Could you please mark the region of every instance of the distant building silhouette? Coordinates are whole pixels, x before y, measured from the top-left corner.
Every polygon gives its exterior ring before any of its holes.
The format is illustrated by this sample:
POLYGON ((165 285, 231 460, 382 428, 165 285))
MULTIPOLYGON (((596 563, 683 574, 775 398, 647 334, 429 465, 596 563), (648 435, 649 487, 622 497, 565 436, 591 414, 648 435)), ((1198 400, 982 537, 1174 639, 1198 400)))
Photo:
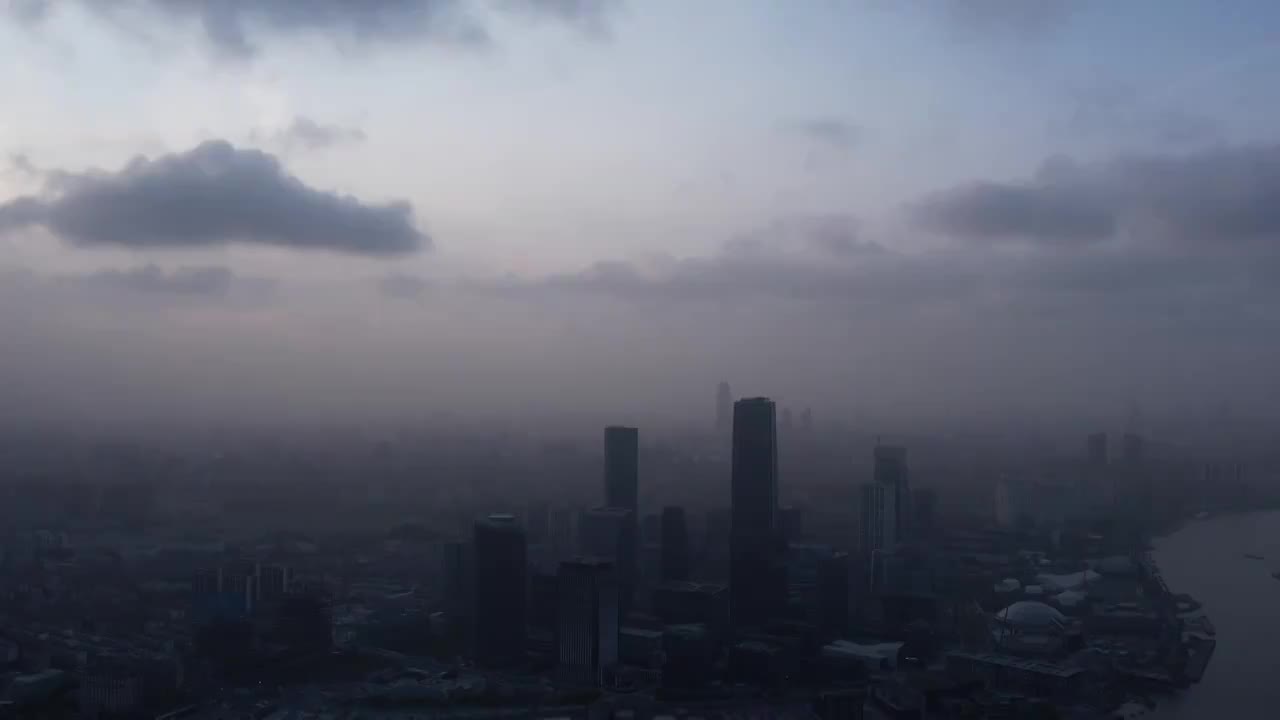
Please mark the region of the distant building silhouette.
POLYGON ((620 546, 615 557, 622 596, 624 612, 630 609, 631 597, 636 585, 636 570, 639 560, 640 520, 638 502, 638 429, 630 427, 611 426, 605 428, 604 435, 604 498, 606 507, 626 509, 629 513, 628 523, 624 527, 620 546))
POLYGON ((525 635, 527 566, 525 533, 512 515, 495 514, 475 522, 473 543, 475 563, 474 635, 476 656, 481 662, 491 665, 507 664, 519 659, 524 651, 525 635))
POLYGON ((638 510, 638 429, 630 427, 611 426, 604 429, 604 451, 605 455, 604 478, 604 502, 605 506, 628 508, 634 515, 638 510))
POLYGON ((559 567, 557 641, 559 667, 562 677, 569 682, 597 686, 601 684, 602 674, 618 663, 619 623, 618 587, 613 564, 607 560, 592 558, 580 558, 562 562, 559 567))
POLYGON ((907 464, 907 452, 905 447, 878 444, 873 451, 874 467, 874 479, 877 484, 890 488, 893 495, 894 521, 895 538, 900 539, 907 537, 910 533, 911 497, 907 464))
POLYGON ((788 433, 792 431, 793 427, 793 415, 790 408, 784 408, 782 412, 782 420, 781 422, 783 431, 788 433))
POLYGON ((475 599, 475 590, 473 546, 467 542, 452 541, 444 543, 442 550, 442 577, 444 608, 449 624, 454 628, 467 652, 471 652, 471 633, 474 629, 473 611, 475 599))
POLYGON ((685 513, 683 508, 676 506, 668 506, 663 509, 661 520, 661 578, 663 582, 690 580, 690 545, 685 513))
POLYGON ((716 430, 726 434, 730 431, 733 420, 733 397, 729 383, 721 381, 717 387, 716 408, 716 430))
POLYGON ((811 409, 806 407, 802 410, 799 423, 801 432, 810 433, 813 429, 813 422, 811 409))
POLYGON ((778 465, 775 404, 767 398, 750 398, 737 401, 734 406, 731 488, 732 511, 730 549, 730 595, 731 617, 735 627, 760 625, 777 614, 785 600, 785 567, 777 521, 778 465))
POLYGON ((1087 454, 1089 465, 1094 467, 1098 467, 1106 465, 1108 460, 1108 439, 1105 432, 1098 432, 1089 435, 1087 439, 1087 454))
POLYGON ((804 514, 802 509, 794 506, 779 507, 777 520, 780 535, 785 542, 799 542, 804 536, 803 522, 804 514))
POLYGON ((912 513, 912 527, 917 537, 927 537, 936 528, 937 512, 937 492, 932 488, 917 488, 912 491, 911 507, 912 513))
POLYGON ((1137 433, 1129 432, 1124 435, 1123 440, 1123 456, 1125 463, 1132 465, 1137 465, 1143 462, 1145 453, 1144 438, 1137 433))
POLYGON ((584 556, 606 559, 613 563, 618 584, 619 603, 624 617, 631 608, 636 582, 636 555, 631 544, 634 537, 634 516, 627 507, 598 507, 583 512, 578 523, 579 536, 578 553, 584 556))
POLYGON ((886 483, 875 482, 863 484, 860 489, 859 500, 858 548, 864 559, 869 559, 874 551, 892 549, 898 540, 896 520, 897 516, 896 494, 893 486, 886 483))

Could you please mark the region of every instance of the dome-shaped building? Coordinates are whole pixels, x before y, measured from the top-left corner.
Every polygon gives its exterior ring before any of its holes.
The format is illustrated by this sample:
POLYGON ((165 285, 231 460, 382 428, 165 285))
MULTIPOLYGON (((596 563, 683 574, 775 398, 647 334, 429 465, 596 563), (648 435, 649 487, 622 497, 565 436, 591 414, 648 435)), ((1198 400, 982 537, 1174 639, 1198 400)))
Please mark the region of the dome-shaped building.
POLYGON ((1017 633, 1054 634, 1062 632, 1066 627, 1068 620, 1060 611, 1044 603, 1035 601, 1018 601, 996 613, 996 621, 1017 633))

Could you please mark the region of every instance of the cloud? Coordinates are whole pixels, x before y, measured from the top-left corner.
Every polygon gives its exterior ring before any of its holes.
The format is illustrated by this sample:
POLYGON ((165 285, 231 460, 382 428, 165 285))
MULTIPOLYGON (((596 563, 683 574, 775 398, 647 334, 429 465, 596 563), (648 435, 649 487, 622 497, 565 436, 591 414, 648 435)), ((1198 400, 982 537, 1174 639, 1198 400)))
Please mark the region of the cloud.
POLYGON ((231 298, 265 300, 275 294, 276 282, 265 278, 239 276, 228 268, 219 266, 183 267, 166 271, 153 263, 125 270, 105 270, 83 275, 62 277, 61 282, 75 288, 114 294, 214 299, 224 300, 231 298))
POLYGON ((415 227, 410 203, 369 204, 354 197, 311 188, 287 172, 274 156, 257 150, 239 149, 224 141, 208 141, 187 152, 166 155, 153 159, 138 157, 117 172, 55 172, 42 195, 18 197, 0 205, 0 232, 39 225, 66 241, 83 246, 104 245, 132 248, 188 248, 241 243, 385 256, 403 254, 430 247, 431 240, 415 227))
POLYGON ((1087 188, 1070 187, 1051 181, 1034 181, 1027 183, 1006 183, 978 181, 937 194, 925 200, 916 210, 917 217, 923 225, 944 234, 965 239, 996 242, 1032 240, 1074 244, 1095 242, 1109 237, 1115 229, 1116 219, 1107 198, 1097 196, 1087 188))
MULTIPOLYGON (((340 145, 360 143, 366 141, 366 135, 360 128, 321 123, 305 116, 297 116, 289 126, 273 134, 272 139, 278 144, 285 147, 300 146, 307 149, 318 150, 340 145)), ((261 134, 255 132, 253 137, 258 138, 261 134)))
POLYGON ((1061 159, 1046 164, 1036 176, 1023 182, 976 182, 936 193, 912 209, 919 225, 948 236, 967 240, 1058 245, 1114 241, 1124 235, 1129 241, 1204 250, 1248 247, 1268 243, 1274 250, 1280 237, 1280 146, 1217 147, 1187 154, 1122 156, 1105 163, 1082 166, 1061 159))
POLYGON ((836 117, 816 117, 783 125, 784 132, 815 143, 837 149, 847 149, 856 144, 860 137, 860 127, 848 120, 836 117))
POLYGON ((611 19, 623 4, 622 0, 497 0, 496 4, 501 10, 538 20, 549 20, 566 24, 593 35, 608 34, 611 19))
POLYGON ((954 333, 956 327, 1035 338, 1051 322, 1055 341, 1063 352, 1086 352, 1070 344, 1096 342, 1111 348, 1139 331, 1173 343, 1228 333, 1259 332, 1276 324, 1271 311, 1280 301, 1280 286, 1272 280, 1280 270, 1280 146, 1245 146, 1179 154, 1124 156, 1088 165, 1051 157, 1030 179, 1019 182, 974 181, 929 197, 910 207, 918 224, 964 241, 909 251, 873 241, 854 219, 843 215, 785 218, 729 240, 719 252, 701 257, 659 259, 647 262, 599 261, 577 271, 533 279, 509 277, 471 285, 472 289, 518 300, 603 298, 638 307, 654 306, 673 317, 703 305, 721 314, 804 322, 803 315, 785 315, 788 306, 829 324, 835 317, 954 333), (948 317, 961 325, 936 324, 920 318, 948 317))
MULTIPOLYGON (((65 4, 77 2, 96 16, 114 20, 117 27, 140 22, 185 22, 197 24, 210 45, 223 56, 240 59, 253 58, 273 37, 297 35, 321 37, 346 46, 423 43, 462 48, 485 48, 493 43, 489 31, 482 20, 487 9, 558 22, 593 33, 605 32, 618 0, 112 0, 67 0, 65 4)), ((8 6, 9 17, 28 24, 45 21, 59 6, 50 0, 21 0, 8 6)))
POLYGON ((734 303, 745 300, 820 302, 831 301, 875 303, 900 301, 915 304, 949 299, 968 290, 976 278, 972 268, 957 263, 890 252, 880 245, 857 238, 854 221, 844 215, 785 217, 760 229, 728 240, 719 252, 706 257, 666 258, 642 264, 622 261, 599 261, 577 272, 558 274, 535 280, 508 277, 472 285, 472 289, 510 297, 597 295, 632 301, 734 303))
POLYGON ((417 299, 428 293, 431 289, 431 284, 425 279, 412 275, 393 273, 380 278, 377 284, 379 292, 389 298, 404 300, 417 299))

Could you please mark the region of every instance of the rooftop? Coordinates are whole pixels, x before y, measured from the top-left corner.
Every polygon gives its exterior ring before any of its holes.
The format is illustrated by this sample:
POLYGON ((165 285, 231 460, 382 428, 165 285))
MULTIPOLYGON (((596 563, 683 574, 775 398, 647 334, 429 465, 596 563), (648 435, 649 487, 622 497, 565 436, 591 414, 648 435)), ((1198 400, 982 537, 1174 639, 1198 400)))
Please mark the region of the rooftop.
POLYGON ((1067 667, 1056 664, 1024 659, 1006 655, 987 653, 948 652, 947 659, 956 659, 977 664, 990 665, 1042 675, 1065 679, 1075 677, 1083 672, 1081 668, 1067 667))

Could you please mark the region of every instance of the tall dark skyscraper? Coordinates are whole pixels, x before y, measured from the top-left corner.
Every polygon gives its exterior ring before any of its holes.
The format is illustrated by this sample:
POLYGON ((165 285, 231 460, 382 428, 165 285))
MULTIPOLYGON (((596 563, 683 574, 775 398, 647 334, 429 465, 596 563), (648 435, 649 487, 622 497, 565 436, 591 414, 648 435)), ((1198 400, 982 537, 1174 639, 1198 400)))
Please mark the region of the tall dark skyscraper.
POLYGON ((630 427, 612 426, 604 428, 604 482, 605 506, 612 508, 621 508, 629 511, 628 521, 623 530, 622 542, 615 560, 621 591, 621 602, 624 614, 630 610, 633 593, 637 585, 637 570, 639 563, 639 526, 640 520, 638 502, 638 429, 630 427))
POLYGON ((1128 464, 1133 465, 1137 465, 1141 464, 1144 458, 1144 440, 1142 436, 1132 432, 1124 434, 1123 445, 1124 461, 1128 464))
POLYGON ((1087 439, 1087 454, 1089 465, 1095 467, 1103 466, 1107 464, 1108 456, 1108 439, 1105 432, 1098 432, 1089 435, 1087 439))
POLYGON ((737 401, 734 406, 731 488, 730 588, 731 614, 734 625, 740 627, 758 625, 776 614, 785 600, 785 580, 784 559, 777 525, 778 465, 775 404, 767 398, 750 398, 737 401))
POLYGON ((911 517, 911 493, 908 474, 906 448, 899 446, 877 445, 874 450, 874 477, 876 484, 891 488, 893 496, 894 526, 897 538, 901 539, 910 537, 911 517))
POLYGON ((526 607, 526 580, 527 566, 525 533, 512 515, 495 514, 475 522, 473 539, 475 588, 474 601, 474 639, 477 658, 484 664, 501 665, 518 660, 524 652, 526 607))
POLYGON ((558 578, 558 601, 557 646, 560 671, 564 679, 579 684, 597 686, 601 683, 602 673, 618 662, 619 642, 619 618, 618 589, 613 563, 595 558, 580 558, 560 563, 558 578))
POLYGON ((690 554, 689 539, 686 518, 683 508, 675 506, 667 506, 663 510, 661 522, 661 578, 663 582, 678 581, 687 581, 690 576, 690 554))
POLYGON ((604 429, 604 453, 605 457, 604 472, 604 502, 605 506, 626 508, 632 511, 634 518, 638 510, 638 429, 629 427, 611 426, 604 429))
POLYGON ((733 399, 730 385, 722 380, 717 387, 716 408, 716 430, 727 434, 730 430, 733 420, 733 399))
POLYGON ((624 616, 630 610, 632 597, 637 583, 637 557, 634 543, 635 533, 634 515, 629 509, 621 507, 599 507, 583 512, 579 520, 579 551, 582 555, 608 560, 614 564, 619 588, 620 605, 624 616))

